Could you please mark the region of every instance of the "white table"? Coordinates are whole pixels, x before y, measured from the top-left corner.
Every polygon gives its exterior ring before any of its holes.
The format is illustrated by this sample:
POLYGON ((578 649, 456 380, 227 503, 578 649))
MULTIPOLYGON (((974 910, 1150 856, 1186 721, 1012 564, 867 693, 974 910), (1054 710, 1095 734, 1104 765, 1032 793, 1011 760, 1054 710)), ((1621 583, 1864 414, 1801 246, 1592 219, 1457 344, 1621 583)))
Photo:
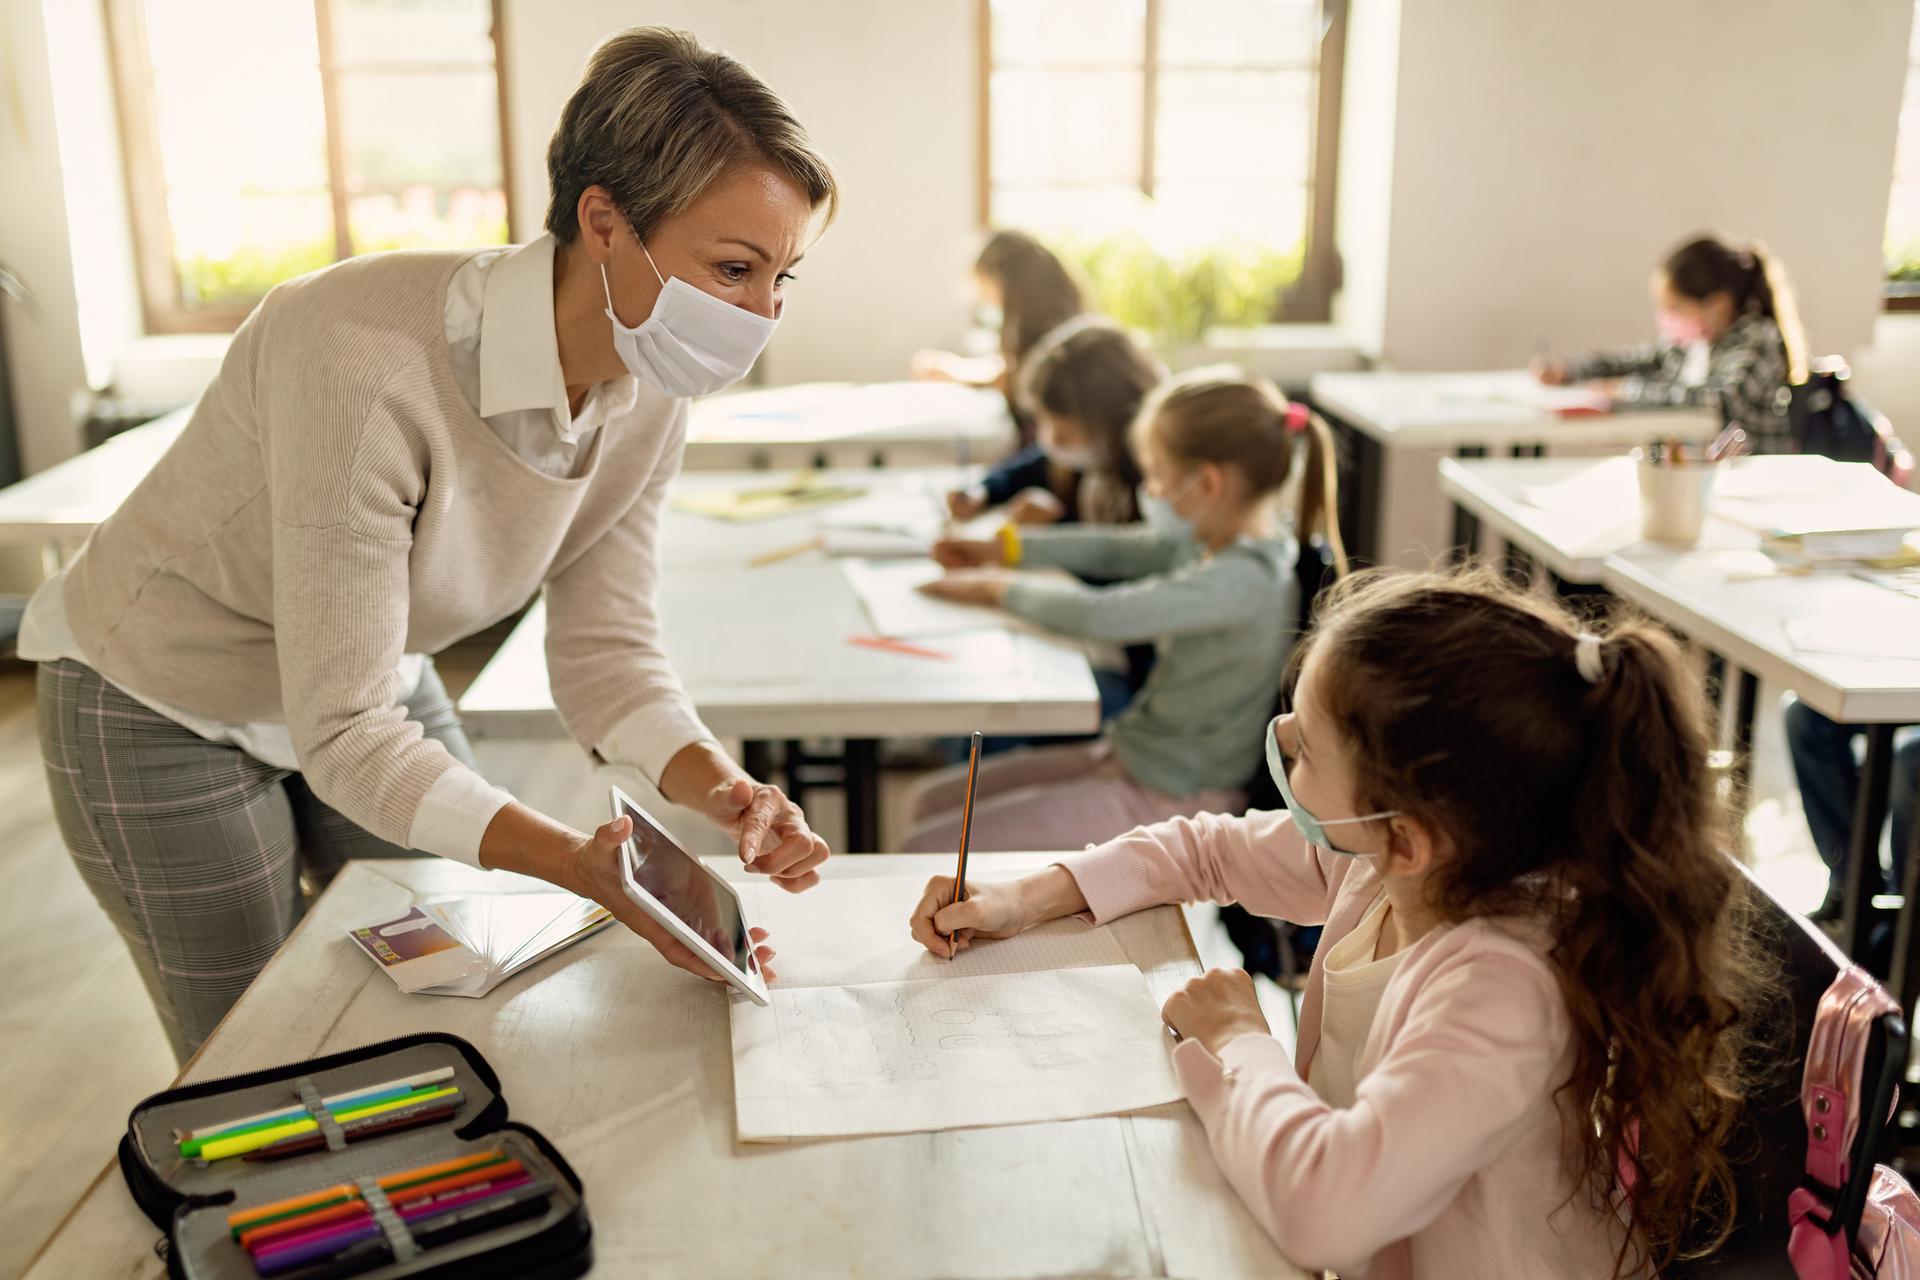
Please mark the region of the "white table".
MULTIPOLYGON (((1438 470, 1443 494, 1481 526, 1505 540, 1511 552, 1541 565, 1567 586, 1595 586, 1601 582, 1606 558, 1616 554, 1661 553, 1661 547, 1641 540, 1638 480, 1631 457, 1607 458, 1441 459, 1438 470)), ((1719 480, 1698 550, 1753 550, 1760 542, 1758 522, 1773 499, 1874 490, 1877 498, 1888 486, 1884 478, 1866 464, 1844 464, 1811 454, 1740 458, 1719 480)), ((1910 495, 1916 525, 1920 527, 1920 495, 1910 495)))
POLYGON ((693 402, 684 466, 690 470, 729 470, 766 468, 963 465, 990 462, 1015 446, 1015 431, 1001 392, 935 382, 813 383, 727 393, 693 402))
POLYGON ((192 410, 189 406, 115 435, 96 447, 0 490, 0 545, 79 543, 110 515, 142 481, 183 430, 192 410))
MULTIPOLYGON (((1013 446, 1013 427, 999 392, 927 382, 867 384, 809 384, 733 393, 693 402, 684 465, 689 470, 830 466, 866 468, 884 463, 890 466, 952 467, 989 463, 1013 446)), ((125 500, 182 432, 192 412, 190 405, 118 434, 96 447, 0 490, 0 545, 31 545, 82 541, 125 500)))
MULTIPOLYGON (((582 1178, 595 1231, 596 1275, 865 1278, 1206 1276, 1306 1280, 1279 1255, 1218 1170, 1201 1127, 1185 1102, 1113 1118, 747 1148, 734 1143, 730 1042, 725 992, 673 969, 618 926, 532 968, 482 1000, 405 996, 354 951, 342 931, 404 904, 411 894, 484 891, 500 880, 439 859, 350 863, 183 1072, 182 1082, 210 1080, 425 1030, 449 1031, 474 1043, 498 1072, 514 1119, 533 1125, 554 1142, 582 1178)), ((158 1280, 167 1270, 152 1249, 158 1232, 136 1208, 107 1152, 101 1174, 27 1269, 31 1280, 105 1276, 158 1280)), ((1157 983, 1200 972, 1192 941, 1176 908, 1127 917, 1113 927, 1128 957, 1157 983)), ((887 856, 830 861, 826 875, 933 874, 952 859, 887 856)), ((983 855, 998 868, 1041 865, 1042 855, 983 855)))
MULTIPOLYGON (((1549 406, 1561 395, 1560 389, 1542 389, 1525 370, 1474 373, 1332 372, 1313 376, 1309 399, 1343 435, 1352 464, 1342 479, 1342 505, 1346 509, 1350 552, 1372 561, 1390 557, 1379 544, 1385 452, 1396 449, 1444 450, 1465 457, 1483 456, 1490 450, 1509 450, 1515 456, 1541 456, 1546 447, 1628 447, 1661 438, 1695 441, 1708 440, 1719 430, 1718 414, 1698 409, 1646 410, 1564 417, 1549 406)), ((1455 546, 1471 546, 1472 526, 1455 521, 1455 546)))
MULTIPOLYGON (((823 473, 822 482, 861 484, 867 498, 773 520, 736 524, 670 509, 662 520, 660 604, 666 647, 701 716, 716 733, 746 739, 749 770, 766 778, 772 763, 767 743, 785 742, 788 793, 801 792, 817 766, 847 791, 850 850, 866 852, 879 843, 877 741, 890 738, 965 735, 975 730, 997 736, 1089 734, 1099 726, 1098 692, 1084 648, 984 610, 977 633, 922 642, 954 657, 941 661, 852 645, 848 637, 873 631, 864 609, 835 564, 817 549, 754 568, 755 556, 807 544, 823 518, 902 509, 930 512, 936 496, 965 472, 871 470, 823 473), (798 743, 811 738, 839 739, 846 744, 841 760, 804 755, 798 743)), ((460 699, 461 720, 475 736, 551 738, 565 736, 547 681, 544 607, 535 604, 460 699)), ((765 485, 765 473, 692 473, 675 482, 676 495, 765 485)))

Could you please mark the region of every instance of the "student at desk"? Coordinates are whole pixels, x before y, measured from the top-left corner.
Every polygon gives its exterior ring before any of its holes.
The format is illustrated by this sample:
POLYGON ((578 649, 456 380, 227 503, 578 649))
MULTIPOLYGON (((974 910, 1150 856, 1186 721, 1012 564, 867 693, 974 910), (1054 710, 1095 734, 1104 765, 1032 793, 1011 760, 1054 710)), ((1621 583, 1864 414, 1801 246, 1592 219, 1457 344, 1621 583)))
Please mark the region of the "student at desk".
POLYGON ((1030 234, 1005 230, 992 233, 975 261, 972 283, 983 313, 982 325, 998 331, 999 349, 995 356, 971 359, 940 351, 916 352, 912 369, 916 377, 951 380, 1001 389, 1017 428, 1016 451, 992 467, 979 485, 948 495, 949 511, 955 519, 969 519, 991 506, 1008 504, 1015 515, 1027 510, 1057 513, 1071 496, 1072 474, 1051 464, 1036 440, 1036 423, 1017 391, 1022 364, 1049 333, 1085 312, 1082 290, 1065 263, 1030 234))
MULTIPOLYGON (((1148 399, 1134 435, 1146 476, 1145 527, 1076 527, 1017 532, 1009 525, 997 541, 946 540, 934 553, 954 573, 923 588, 936 597, 995 606, 1069 636, 1118 644, 1152 642, 1157 658, 1143 688, 1098 741, 1030 748, 999 755, 980 769, 971 828, 972 847, 982 850, 1065 848, 1110 837, 1140 822, 1240 806, 1258 763, 1257 734, 1279 691, 1283 665, 1298 625, 1297 538, 1332 529, 1336 482, 1331 441, 1324 422, 1288 402, 1263 378, 1201 374, 1174 380, 1148 399), (1295 523, 1276 527, 1273 496, 1288 483, 1297 457, 1305 465, 1295 523), (1105 586, 1009 572, 991 565, 1053 568, 1109 582, 1105 586)), ((964 766, 933 774, 915 793, 909 851, 952 850, 957 846, 966 771, 964 766)))
MULTIPOLYGON (((1845 868, 1851 847, 1856 798, 1862 780, 1853 749, 1865 726, 1836 723, 1795 699, 1786 707, 1785 724, 1790 754, 1808 825, 1818 853, 1829 869, 1830 880, 1823 903, 1809 917, 1818 922, 1840 920, 1844 907, 1845 868)), ((1882 876, 1869 874, 1866 891, 1900 893, 1920 791, 1920 734, 1906 729, 1894 753, 1889 786, 1892 884, 1885 884, 1882 876)))
POLYGON ((20 653, 39 662, 40 738, 57 819, 80 874, 123 935, 182 1061, 202 1041, 289 934, 302 909, 301 871, 324 883, 349 859, 420 851, 537 876, 601 902, 675 964, 712 978, 701 961, 624 896, 617 871, 625 818, 584 835, 483 781, 429 655, 508 616, 544 588, 553 696, 572 736, 590 753, 630 766, 737 838, 742 860, 793 890, 809 886, 828 851, 794 804, 728 759, 696 714, 662 649, 655 599, 659 515, 682 458, 689 400, 744 376, 775 328, 791 266, 837 198, 833 176, 784 102, 742 65, 666 28, 630 28, 600 45, 563 113, 547 154, 552 187, 546 234, 522 248, 367 254, 274 289, 245 322, 178 442, 71 564, 32 599, 20 653))
POLYGON ((1291 1261, 1375 1280, 1574 1280, 1654 1274, 1686 1247, 1710 1247, 1732 1216, 1729 1144, 1744 1106, 1747 1030, 1773 984, 1746 922, 1744 879, 1722 852, 1731 827, 1709 769, 1705 701, 1674 640, 1644 619, 1590 635, 1556 603, 1475 578, 1376 574, 1335 587, 1297 661, 1292 710, 1265 729, 1263 749, 1288 811, 1181 818, 1137 829, 1022 880, 973 883, 957 905, 951 877, 934 878, 910 921, 916 938, 940 957, 1076 912, 1101 923, 1160 904, 1210 900, 1327 928, 1310 972, 1293 1055, 1271 1035, 1246 972, 1214 970, 1165 1003, 1176 1071, 1228 1180, 1291 1261))
POLYGON ((1727 421, 1742 426, 1755 453, 1784 453, 1792 448, 1788 413, 1790 377, 1801 376, 1804 342, 1783 267, 1756 241, 1739 248, 1714 237, 1701 237, 1675 248, 1651 281, 1659 336, 1656 342, 1567 362, 1536 358, 1531 367, 1545 384, 1591 383, 1620 407, 1699 406, 1720 408, 1727 421))

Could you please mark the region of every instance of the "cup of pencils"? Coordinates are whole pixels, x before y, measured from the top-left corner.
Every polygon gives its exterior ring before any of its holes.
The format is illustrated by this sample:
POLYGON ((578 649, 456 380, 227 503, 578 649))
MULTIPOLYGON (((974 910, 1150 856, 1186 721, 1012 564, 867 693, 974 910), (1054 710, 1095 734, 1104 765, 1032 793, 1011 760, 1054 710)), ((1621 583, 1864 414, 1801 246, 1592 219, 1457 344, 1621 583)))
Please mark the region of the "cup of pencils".
POLYGON ((1744 451, 1746 436, 1738 427, 1730 427, 1705 450, 1669 440, 1655 441, 1645 449, 1635 449, 1641 505, 1643 538, 1674 546, 1695 546, 1701 537, 1720 465, 1744 451))

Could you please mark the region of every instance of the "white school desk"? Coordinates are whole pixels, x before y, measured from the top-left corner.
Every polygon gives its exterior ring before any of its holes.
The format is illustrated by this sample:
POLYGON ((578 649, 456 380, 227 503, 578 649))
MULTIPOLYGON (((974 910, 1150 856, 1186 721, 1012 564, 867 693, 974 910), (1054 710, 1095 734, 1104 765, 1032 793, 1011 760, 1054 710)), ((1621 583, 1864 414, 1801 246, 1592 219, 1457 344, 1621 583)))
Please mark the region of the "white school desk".
MULTIPOLYGON (((1660 545, 1642 542, 1636 463, 1627 456, 1605 458, 1442 459, 1439 464, 1440 490, 1454 505, 1505 542, 1511 556, 1538 563, 1567 586, 1599 585, 1606 559, 1614 554, 1660 553, 1660 545)), ((1814 455, 1779 455, 1738 459, 1716 491, 1699 549, 1753 550, 1760 540, 1754 528, 1721 516, 1749 516, 1760 507, 1760 495, 1826 494, 1866 488, 1884 490, 1888 482, 1868 465, 1840 463, 1814 455)), ((1920 495, 1912 495, 1916 526, 1920 526, 1920 495)))
MULTIPOLYGON (((1548 445, 1568 447, 1628 447, 1660 438, 1707 441, 1719 430, 1719 415, 1699 409, 1634 410, 1611 414, 1564 416, 1540 408, 1536 381, 1524 370, 1484 373, 1329 372, 1312 377, 1309 399, 1339 432, 1351 464, 1340 480, 1349 550, 1367 561, 1391 561, 1397 549, 1381 547, 1381 508, 1388 450, 1439 450, 1469 457, 1505 450, 1516 456, 1540 456, 1548 445)), ((1454 545, 1471 545, 1473 529, 1456 519, 1454 545)))
POLYGON ((933 466, 991 463, 1016 445, 1014 426, 1000 391, 924 381, 883 383, 816 383, 729 392, 695 401, 690 412, 684 467, 692 471, 814 467, 933 466))
MULTIPOLYGON (((865 611, 833 561, 816 550, 755 569, 746 562, 757 553, 801 545, 814 535, 818 520, 851 507, 852 503, 749 524, 734 524, 670 509, 662 521, 660 606, 667 651, 704 721, 718 734, 746 739, 749 770, 769 777, 769 742, 784 742, 789 795, 818 767, 847 791, 850 851, 871 852, 878 841, 878 739, 966 735, 972 731, 1011 736, 1093 733, 1099 726, 1098 693, 1084 649, 986 610, 980 614, 981 631, 965 639, 943 637, 918 643, 956 655, 945 662, 851 645, 847 637, 873 631, 865 611), (842 759, 804 756, 798 743, 817 737, 844 741, 842 759)), ((460 699, 461 720, 475 737, 563 737, 547 677, 544 606, 535 604, 460 699)), ((929 505, 958 472, 867 471, 824 474, 826 483, 849 481, 867 487, 870 501, 929 505)), ((673 492, 690 493, 765 485, 765 472, 687 474, 673 492)))
MULTIPOLYGON (((455 1033, 476 1045, 499 1074, 513 1117, 548 1136, 580 1175, 594 1227, 595 1276, 839 1278, 1212 1276, 1304 1280, 1277 1252, 1219 1172, 1201 1127, 1185 1102, 1116 1117, 984 1129, 747 1147, 735 1143, 726 991, 672 968, 618 925, 535 966, 480 1000, 403 995, 354 950, 342 930, 398 909, 411 895, 502 888, 501 878, 433 858, 349 863, 182 1073, 181 1082, 205 1081, 427 1030, 455 1033)), ((106 1150, 101 1173, 26 1271, 31 1280, 106 1276, 158 1280, 167 1270, 153 1250, 159 1232, 136 1208, 106 1150)), ((1201 970, 1179 911, 1165 907, 1116 922, 1118 941, 1158 991, 1201 970)), ((826 876, 950 872, 950 857, 833 858, 826 876)), ((1041 855, 982 855, 995 868, 1043 865, 1041 855)))
POLYGON ((77 544, 85 540, 96 526, 110 516, 144 478, 183 430, 191 411, 186 407, 115 435, 103 443, 0 490, 0 545, 77 544))
MULTIPOLYGON (((810 384, 726 394, 693 402, 684 465, 689 470, 765 468, 908 466, 945 467, 988 464, 1013 447, 1014 435, 1003 397, 996 391, 928 382, 865 384, 810 384)), ((183 430, 192 412, 190 405, 126 431, 55 466, 0 490, 0 545, 80 543, 126 499, 183 430)))

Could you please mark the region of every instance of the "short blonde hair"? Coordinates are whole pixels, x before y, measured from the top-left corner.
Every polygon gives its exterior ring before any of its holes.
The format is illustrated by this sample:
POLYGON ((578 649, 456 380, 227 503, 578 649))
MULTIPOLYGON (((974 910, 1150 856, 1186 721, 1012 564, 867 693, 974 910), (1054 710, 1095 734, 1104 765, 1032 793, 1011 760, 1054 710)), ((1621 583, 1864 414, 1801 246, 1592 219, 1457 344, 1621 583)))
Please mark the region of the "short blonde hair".
POLYGON ((760 160, 793 179, 805 191, 814 210, 825 206, 829 222, 837 209, 838 189, 830 164, 817 151, 787 104, 750 70, 726 54, 705 48, 690 32, 640 25, 610 36, 593 51, 581 81, 564 108, 547 152, 551 195, 545 228, 564 244, 577 237, 579 198, 589 186, 599 185, 610 193, 636 236, 644 240, 662 220, 684 210, 730 166, 760 160))

